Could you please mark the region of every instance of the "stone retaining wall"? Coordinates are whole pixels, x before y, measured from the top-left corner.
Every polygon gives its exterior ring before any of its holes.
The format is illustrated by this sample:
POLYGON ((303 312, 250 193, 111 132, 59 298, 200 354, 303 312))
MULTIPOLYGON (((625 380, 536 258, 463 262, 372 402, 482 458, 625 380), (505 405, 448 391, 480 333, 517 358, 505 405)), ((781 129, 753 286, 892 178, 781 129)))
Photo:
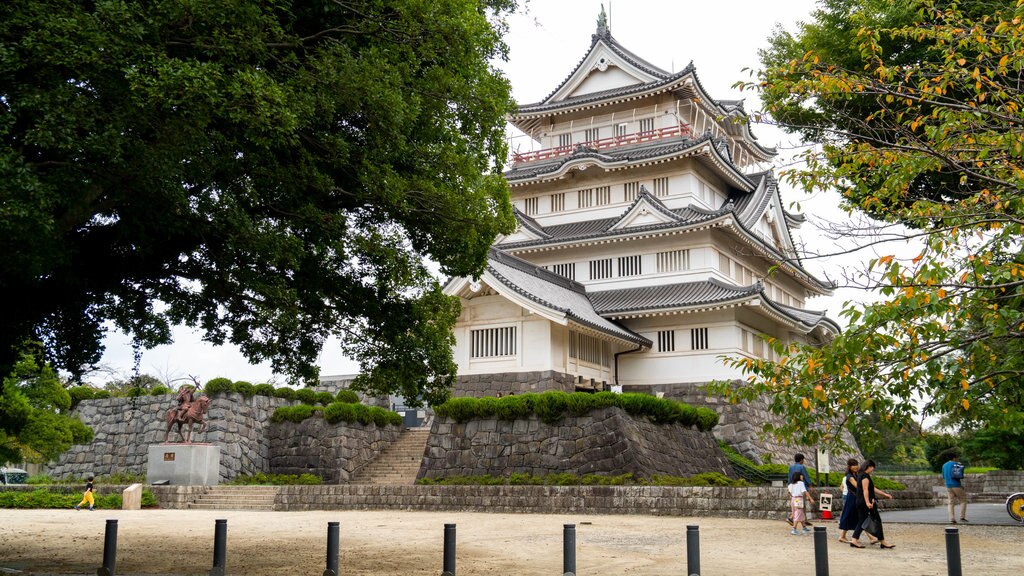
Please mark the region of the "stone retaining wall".
POLYGON ((374 424, 347 423, 329 424, 322 417, 314 416, 300 423, 284 422, 274 424, 266 431, 270 446, 269 467, 271 472, 277 474, 299 474, 308 473, 318 475, 328 484, 345 483, 359 470, 397 439, 402 427, 389 425, 380 428, 374 424))
POLYGON ((567 392, 574 392, 576 379, 573 375, 554 371, 534 371, 531 372, 483 374, 463 375, 458 376, 453 387, 452 396, 457 397, 494 397, 499 395, 519 394, 533 392, 538 393, 550 390, 557 390, 567 392))
POLYGON ((449 418, 435 418, 418 478, 440 478, 459 475, 474 476, 482 475, 507 476, 513 473, 545 474, 570 473, 581 475, 592 473, 617 475, 627 473, 648 477, 655 474, 686 476, 715 470, 733 478, 734 472, 711 433, 676 424, 656 426, 645 417, 634 418, 619 407, 596 410, 579 417, 566 416, 556 425, 545 424, 535 415, 514 421, 491 418, 459 423, 449 418))
MULTIPOLYGON (((985 481, 984 485, 981 491, 984 495, 1000 499, 1007 499, 1012 493, 1024 492, 1024 471, 1019 470, 1015 471, 999 470, 1001 471, 990 471, 984 475, 985 481)), ((964 485, 969 487, 971 480, 974 475, 968 475, 964 485)))
MULTIPOLYGON (((624 392, 639 392, 651 394, 663 393, 664 397, 696 406, 706 407, 716 411, 720 416, 719 424, 713 431, 716 438, 729 444, 741 454, 758 464, 768 463, 789 464, 793 462, 794 455, 799 452, 805 454, 807 467, 814 467, 816 450, 812 447, 783 443, 762 434, 763 423, 769 422, 777 425, 784 423, 784 417, 769 412, 766 398, 748 402, 734 404, 716 396, 710 396, 700 388, 708 383, 677 383, 669 384, 624 386, 624 392)), ((857 449, 849 453, 830 454, 830 467, 833 472, 845 471, 847 459, 851 457, 862 459, 857 449)), ((856 447, 856 441, 848 431, 843 430, 843 439, 848 445, 856 447)))
MULTIPOLYGON (((396 486, 373 485, 323 485, 319 486, 280 486, 277 492, 275 510, 290 511, 333 510, 378 510, 457 511, 498 513, 589 514, 634 514, 781 519, 788 513, 788 490, 778 487, 725 488, 721 487, 595 486, 396 486)), ((886 510, 932 507, 931 494, 896 490, 894 500, 883 503, 886 510)), ((189 487, 156 486, 150 488, 163 508, 166 503, 187 502, 189 487)), ((841 500, 837 490, 834 505, 841 500)), ((179 504, 166 507, 186 507, 179 504)))
MULTIPOLYGON (((82 401, 73 412, 95 432, 93 441, 85 445, 74 446, 47 467, 45 473, 55 478, 122 473, 145 475, 148 445, 163 442, 166 427, 165 418, 167 410, 175 406, 174 394, 157 396, 142 396, 135 398, 109 398, 82 401)), ((286 400, 258 395, 248 397, 235 393, 212 395, 208 418, 210 424, 206 434, 194 434, 193 441, 213 444, 221 447, 221 482, 242 475, 268 471, 270 446, 265 433, 276 407, 293 403, 286 400)), ((171 442, 178 437, 172 429, 171 442)))

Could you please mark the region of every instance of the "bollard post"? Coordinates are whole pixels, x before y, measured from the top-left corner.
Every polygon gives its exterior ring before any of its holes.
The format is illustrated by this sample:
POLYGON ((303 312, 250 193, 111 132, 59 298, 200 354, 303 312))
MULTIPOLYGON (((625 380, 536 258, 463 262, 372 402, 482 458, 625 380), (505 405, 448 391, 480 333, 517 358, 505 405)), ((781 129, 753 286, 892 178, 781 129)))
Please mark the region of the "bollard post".
POLYGON ((700 556, 699 529, 699 525, 687 525, 687 532, 686 542, 687 550, 687 576, 700 576, 700 556))
POLYGON ((563 528, 563 576, 576 576, 576 529, 575 524, 565 524, 563 528))
POLYGON ((327 545, 326 568, 323 576, 339 576, 339 554, 340 526, 340 522, 328 522, 327 545))
POLYGON ((115 575, 118 519, 107 519, 106 522, 103 552, 103 564, 97 571, 97 576, 111 576, 115 575))
POLYGON ((210 576, 224 576, 226 572, 226 549, 227 527, 227 519, 215 519, 215 526, 213 560, 213 566, 210 572, 210 576))
POLYGON ((945 532, 946 554, 947 558, 948 576, 962 576, 962 572, 959 537, 958 528, 950 527, 946 527, 945 532))
POLYGON ((815 555, 815 571, 816 576, 829 576, 829 569, 827 543, 827 532, 825 527, 815 526, 813 530, 814 547, 815 555))
POLYGON ((444 524, 444 531, 443 569, 442 576, 455 576, 456 572, 456 524, 444 524))

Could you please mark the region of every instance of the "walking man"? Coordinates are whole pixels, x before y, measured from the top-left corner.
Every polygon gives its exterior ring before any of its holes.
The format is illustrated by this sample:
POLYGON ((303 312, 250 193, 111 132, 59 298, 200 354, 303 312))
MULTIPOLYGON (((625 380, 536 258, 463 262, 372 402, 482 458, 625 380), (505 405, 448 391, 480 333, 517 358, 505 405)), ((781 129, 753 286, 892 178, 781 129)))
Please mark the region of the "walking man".
POLYGON ((955 452, 950 454, 949 459, 942 467, 942 474, 947 490, 949 522, 952 524, 957 524, 955 512, 956 505, 959 501, 961 507, 959 519, 961 523, 969 522, 966 517, 967 497, 965 490, 962 484, 964 476, 964 465, 958 461, 959 455, 955 452))
MULTIPOLYGON (((803 477, 808 496, 803 500, 804 504, 804 509, 806 512, 806 506, 805 504, 808 498, 813 502, 815 497, 812 489, 814 485, 810 475, 804 464, 805 458, 801 452, 794 455, 794 463, 789 466, 788 473, 788 478, 792 479, 796 473, 800 473, 803 477)), ((804 526, 813 526, 809 521, 809 513, 804 522, 804 526)), ((791 515, 786 521, 793 526, 793 518, 791 515)))

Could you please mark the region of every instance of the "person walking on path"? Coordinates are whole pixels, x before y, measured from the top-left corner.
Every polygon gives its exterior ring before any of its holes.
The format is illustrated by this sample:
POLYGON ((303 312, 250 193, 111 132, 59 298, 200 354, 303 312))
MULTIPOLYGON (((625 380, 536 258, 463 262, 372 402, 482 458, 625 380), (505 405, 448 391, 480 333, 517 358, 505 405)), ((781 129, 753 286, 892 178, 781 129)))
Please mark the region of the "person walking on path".
POLYGON ((957 524, 955 512, 957 503, 960 503, 960 514, 959 518, 961 523, 966 523, 967 495, 963 486, 964 472, 964 465, 958 461, 959 455, 954 452, 949 455, 949 460, 942 466, 942 475, 947 491, 947 498, 949 521, 952 524, 957 524))
POLYGON ((874 535, 878 540, 882 549, 893 549, 895 545, 890 544, 885 540, 883 527, 878 508, 877 494, 892 500, 891 495, 875 487, 871 474, 875 468, 875 461, 867 460, 861 464, 861 474, 858 480, 857 497, 857 507, 859 514, 859 522, 852 535, 851 547, 858 548, 865 548, 858 540, 862 531, 867 531, 869 535, 874 535))
MULTIPOLYGON (((789 466, 787 477, 791 481, 795 473, 800 473, 804 480, 806 489, 812 502, 814 497, 812 489, 814 485, 804 464, 805 458, 802 453, 797 453, 794 457, 794 463, 789 466)), ((790 525, 794 525, 794 519, 792 515, 786 520, 790 525)), ((807 521, 805 511, 805 526, 812 526, 811 522, 807 521)), ((800 510, 804 511, 806 510, 803 506, 800 510)))
POLYGON ((94 485, 94 477, 90 475, 87 479, 86 488, 82 500, 78 505, 74 506, 75 510, 80 510, 81 505, 88 504, 90 511, 93 511, 95 502, 93 493, 94 485))
POLYGON ((804 502, 808 496, 808 492, 804 483, 804 478, 802 473, 798 471, 794 473, 790 480, 788 488, 791 496, 791 512, 793 523, 792 535, 801 535, 810 532, 809 528, 805 526, 806 519, 804 508, 804 502))
POLYGON ((847 532, 856 529, 858 517, 857 506, 857 482, 859 466, 857 459, 849 458, 847 464, 846 473, 842 484, 843 504, 843 508, 839 521, 838 528, 842 531, 838 542, 845 543, 851 542, 847 538, 847 532))

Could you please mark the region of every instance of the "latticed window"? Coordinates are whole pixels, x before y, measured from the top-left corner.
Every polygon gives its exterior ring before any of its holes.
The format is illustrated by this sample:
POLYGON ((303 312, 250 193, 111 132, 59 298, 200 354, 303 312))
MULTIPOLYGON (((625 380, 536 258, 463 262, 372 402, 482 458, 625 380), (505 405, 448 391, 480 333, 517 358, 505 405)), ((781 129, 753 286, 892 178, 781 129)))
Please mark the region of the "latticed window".
POLYGON ((649 118, 640 120, 640 133, 653 132, 654 130, 654 118, 649 118))
POLYGON ((593 260, 589 262, 590 276, 591 279, 601 279, 610 278, 612 275, 612 259, 607 259, 593 260))
POLYGON ((559 147, 568 147, 572 145, 572 140, 571 133, 567 133, 559 135, 559 147))
POLYGON ((575 280, 575 263, 565 263, 563 264, 557 264, 552 266, 551 269, 555 274, 558 274, 567 278, 575 280))
POLYGON ((669 196, 669 180, 666 176, 661 178, 654 178, 653 185, 654 195, 660 197, 669 196))
POLYGON ((719 253, 719 268, 720 272, 728 276, 731 276, 731 259, 726 255, 722 253, 719 253))
POLYGON ((600 206, 610 204, 611 201, 610 186, 602 186, 594 189, 594 205, 600 206))
POLYGON ((578 204, 580 208, 588 208, 594 205, 594 189, 582 189, 578 191, 578 204))
POLYGON ((517 330, 515 326, 508 326, 495 328, 471 330, 471 358, 489 358, 515 356, 517 352, 517 330))
POLYGON ((658 352, 666 352, 675 351, 675 330, 667 330, 665 331, 658 331, 657 336, 658 348, 658 352))
POLYGON ((687 270, 690 268, 690 257, 689 250, 684 249, 657 253, 657 269, 658 273, 663 273, 687 270))
POLYGON ((580 361, 607 367, 611 366, 612 355, 610 343, 601 340, 595 337, 570 330, 569 356, 580 361))
POLYGON ((639 180, 634 182, 628 182, 624 184, 624 200, 627 202, 631 202, 635 200, 639 194, 640 190, 640 184, 639 180))
POLYGON ((585 129, 585 138, 586 142, 591 143, 595 142, 600 139, 600 129, 598 128, 585 129))
POLYGON ((551 194, 551 212, 561 212, 565 210, 565 193, 551 194))
POLYGON ((618 137, 624 137, 627 133, 628 123, 621 123, 615 126, 615 135, 618 137))
POLYGON ((532 216, 538 214, 539 210, 539 200, 536 196, 531 198, 525 198, 525 213, 532 216))
POLYGON ((697 328, 691 329, 691 349, 698 350, 708 349, 709 346, 708 341, 708 328, 704 327, 705 328, 697 328))
POLYGON ((636 276, 642 274, 642 260, 640 255, 620 257, 618 259, 618 275, 621 277, 636 276))

